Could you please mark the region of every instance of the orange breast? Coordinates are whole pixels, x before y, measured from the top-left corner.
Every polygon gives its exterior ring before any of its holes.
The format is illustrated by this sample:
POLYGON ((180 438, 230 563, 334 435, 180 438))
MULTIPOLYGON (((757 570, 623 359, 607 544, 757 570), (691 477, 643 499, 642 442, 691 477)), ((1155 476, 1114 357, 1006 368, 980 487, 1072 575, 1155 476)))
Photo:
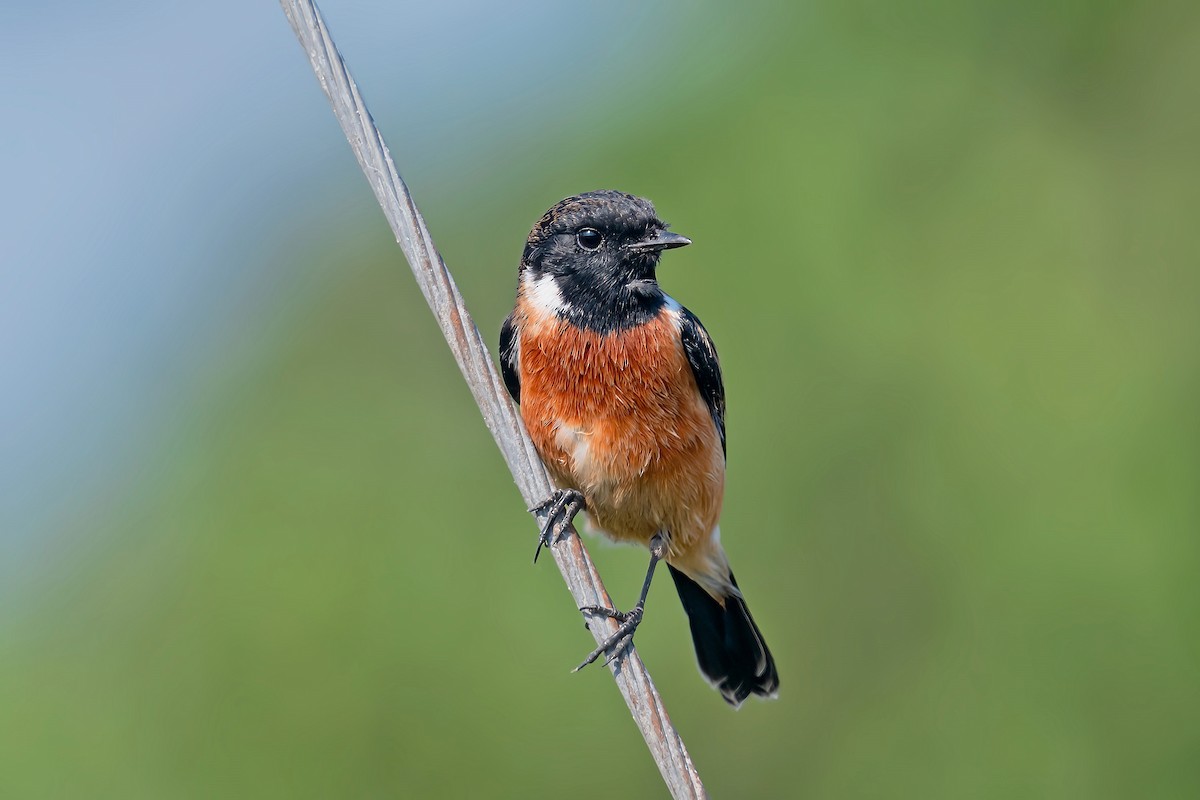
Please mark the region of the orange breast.
POLYGON ((649 324, 606 336, 584 331, 521 303, 518 307, 521 412, 538 451, 558 484, 583 492, 592 522, 615 539, 646 542, 659 529, 670 533, 669 554, 681 556, 699 541, 708 542, 719 518, 724 485, 724 458, 716 427, 698 391, 670 311, 666 311, 649 324))

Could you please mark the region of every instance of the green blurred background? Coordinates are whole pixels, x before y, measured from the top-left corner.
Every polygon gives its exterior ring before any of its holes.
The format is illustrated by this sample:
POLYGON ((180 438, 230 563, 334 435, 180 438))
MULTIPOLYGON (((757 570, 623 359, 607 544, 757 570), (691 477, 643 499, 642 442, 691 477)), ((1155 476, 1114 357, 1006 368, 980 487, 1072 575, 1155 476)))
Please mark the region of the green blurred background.
MULTIPOLYGON (((729 798, 1192 798, 1200 795, 1200 645, 1196 585, 1200 484, 1200 270, 1200 6, 1184 3, 811 3, 723 7, 577 8, 542 26, 519 17, 494 35, 546 58, 535 69, 555 74, 543 36, 567 41, 578 85, 497 78, 494 110, 452 109, 441 147, 416 151, 405 118, 417 108, 403 83, 371 75, 389 51, 355 62, 372 44, 372 7, 340 7, 348 57, 486 338, 493 341, 512 300, 517 260, 528 226, 560 196, 607 186, 645 195, 695 246, 665 256, 663 286, 702 318, 721 350, 728 394, 729 476, 722 537, 782 673, 781 698, 731 711, 697 674, 683 616, 669 581, 655 584, 638 645, 713 796, 729 798), (590 19, 608 13, 613 37, 588 37, 590 19)), ((71 508, 8 590, 0 623, 0 795, 7 797, 657 797, 662 783, 610 678, 599 669, 568 673, 592 644, 552 564, 529 565, 536 531, 285 23, 268 8, 269 45, 311 116, 273 134, 318 142, 329 168, 307 177, 299 164, 269 180, 277 193, 304 196, 304 211, 262 205, 264 282, 238 300, 244 312, 215 353, 189 366, 187 388, 115 490, 71 508)), ((646 563, 642 552, 595 543, 590 547, 617 602, 633 601, 646 563)), ((418 32, 437 41, 454 39, 449 19, 418 32)))

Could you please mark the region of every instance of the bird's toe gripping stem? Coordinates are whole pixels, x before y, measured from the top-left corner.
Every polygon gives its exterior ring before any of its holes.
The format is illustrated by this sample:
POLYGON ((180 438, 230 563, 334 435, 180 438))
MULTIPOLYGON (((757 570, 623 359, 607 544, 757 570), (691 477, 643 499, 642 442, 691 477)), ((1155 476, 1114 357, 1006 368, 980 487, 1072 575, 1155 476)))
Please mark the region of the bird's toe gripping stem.
POLYGON ((638 603, 628 613, 600 606, 585 606, 580 608, 581 612, 605 617, 616 620, 619 624, 618 628, 584 659, 572 672, 577 672, 598 659, 603 653, 610 652, 603 665, 606 666, 623 653, 633 640, 633 635, 644 616, 644 604, 638 603))
POLYGON ((584 495, 573 489, 559 489, 548 500, 532 508, 530 512, 540 516, 544 511, 545 520, 540 533, 538 544, 533 561, 536 565, 542 547, 549 547, 561 539, 577 514, 585 508, 584 495))
POLYGON ((611 650, 603 665, 606 666, 623 653, 632 643, 634 633, 644 616, 644 608, 657 562, 665 557, 667 549, 667 537, 660 531, 649 542, 650 560, 645 580, 638 601, 630 611, 624 612, 602 606, 589 605, 581 607, 580 611, 586 614, 596 615, 616 620, 619 624, 616 630, 602 641, 573 671, 577 671, 594 662, 603 654, 611 650))

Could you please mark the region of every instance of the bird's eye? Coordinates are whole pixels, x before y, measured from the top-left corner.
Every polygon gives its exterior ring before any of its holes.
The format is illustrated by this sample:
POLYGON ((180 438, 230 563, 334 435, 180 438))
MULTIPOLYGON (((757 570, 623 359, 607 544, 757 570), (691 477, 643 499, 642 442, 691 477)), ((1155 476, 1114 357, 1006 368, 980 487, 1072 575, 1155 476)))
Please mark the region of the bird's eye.
POLYGON ((577 242, 584 250, 595 250, 599 248, 602 243, 602 236, 600 232, 592 228, 584 228, 577 232, 577 242))

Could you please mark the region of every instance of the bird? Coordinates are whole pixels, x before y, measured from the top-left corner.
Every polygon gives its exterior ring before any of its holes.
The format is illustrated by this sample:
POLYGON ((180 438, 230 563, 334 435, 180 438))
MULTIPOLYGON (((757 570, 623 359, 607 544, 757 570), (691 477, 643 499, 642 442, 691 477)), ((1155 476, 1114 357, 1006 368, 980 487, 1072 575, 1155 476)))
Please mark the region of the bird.
POLYGON ((598 190, 567 197, 550 208, 533 226, 522 252, 514 310, 502 323, 499 346, 501 376, 557 489, 549 499, 531 511, 545 515, 537 550, 560 539, 577 513, 586 512, 592 526, 614 541, 641 544, 650 550, 650 562, 639 599, 629 612, 588 605, 581 612, 615 620, 619 625, 576 670, 608 654, 607 664, 627 647, 644 616, 647 595, 659 560, 666 562, 689 622, 698 665, 702 674, 735 709, 751 695, 775 698, 779 683, 775 662, 738 586, 721 543, 719 526, 726 470, 725 392, 720 364, 713 341, 697 317, 661 289, 656 271, 663 251, 690 245, 692 240, 669 230, 649 200, 614 190, 598 190))

